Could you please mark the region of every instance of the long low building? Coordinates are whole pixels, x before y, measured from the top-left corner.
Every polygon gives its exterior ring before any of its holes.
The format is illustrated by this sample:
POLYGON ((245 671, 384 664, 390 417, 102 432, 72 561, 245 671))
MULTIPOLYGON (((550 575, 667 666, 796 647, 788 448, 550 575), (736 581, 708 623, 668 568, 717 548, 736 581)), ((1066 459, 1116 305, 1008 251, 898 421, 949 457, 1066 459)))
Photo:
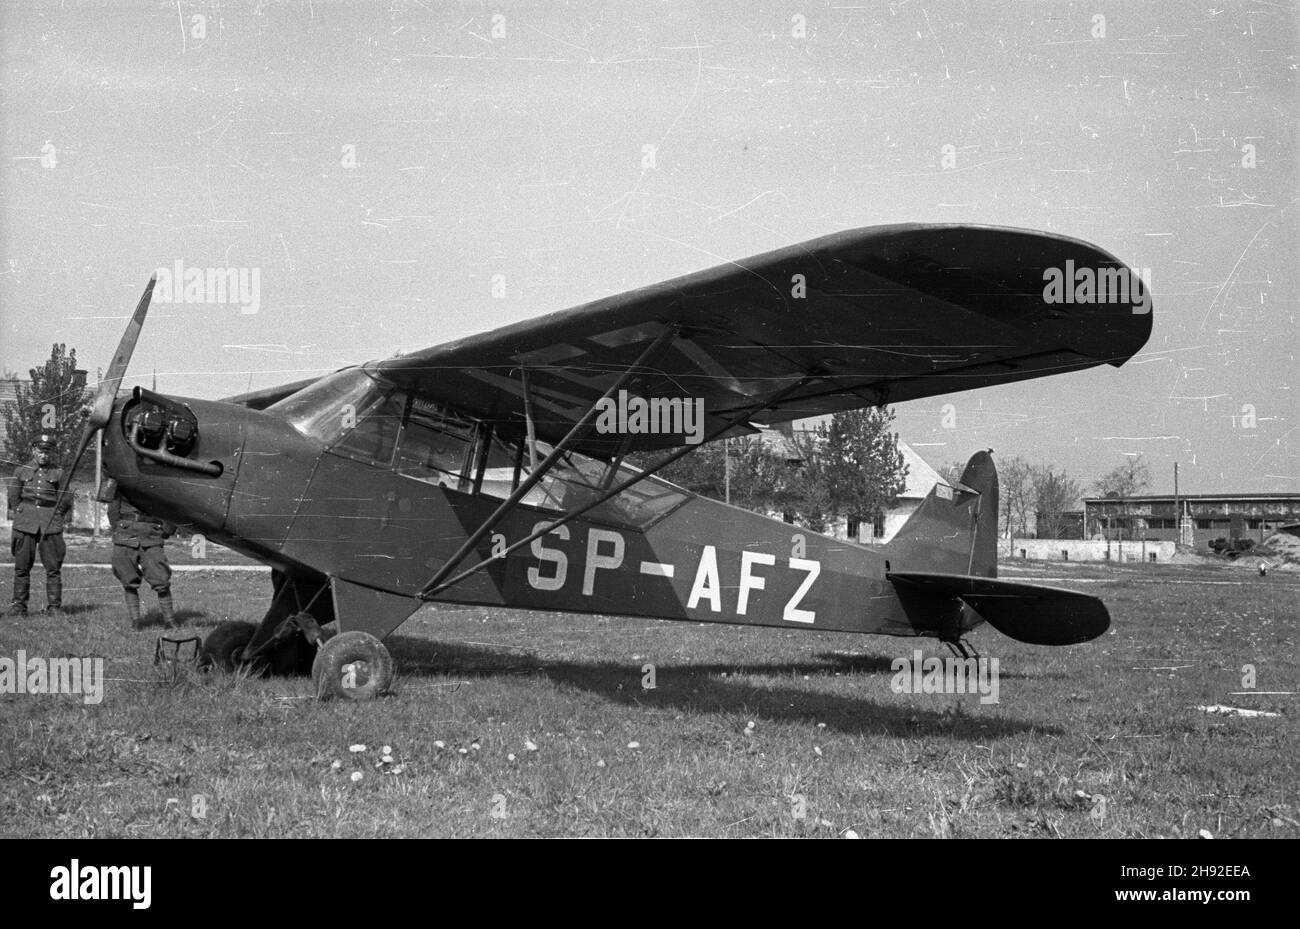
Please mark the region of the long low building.
POLYGON ((1174 541, 1204 549, 1212 540, 1249 538, 1259 542, 1284 525, 1300 522, 1300 494, 1212 494, 1146 495, 1125 498, 1111 497, 1084 497, 1083 523, 1086 539, 1174 541))

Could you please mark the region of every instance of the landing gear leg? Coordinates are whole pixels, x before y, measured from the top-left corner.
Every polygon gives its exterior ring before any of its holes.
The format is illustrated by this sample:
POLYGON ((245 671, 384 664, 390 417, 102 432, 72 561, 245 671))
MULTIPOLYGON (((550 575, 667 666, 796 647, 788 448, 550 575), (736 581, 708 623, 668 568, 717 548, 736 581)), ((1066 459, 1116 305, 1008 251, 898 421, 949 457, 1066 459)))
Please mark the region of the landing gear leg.
POLYGON ((209 636, 211 647, 205 642, 205 651, 212 653, 212 663, 227 668, 245 664, 280 675, 309 674, 318 644, 329 637, 329 630, 322 629, 321 623, 333 620, 332 602, 327 594, 329 583, 295 579, 282 572, 274 571, 272 577, 274 591, 271 603, 260 624, 256 626, 248 623, 224 624, 209 636))

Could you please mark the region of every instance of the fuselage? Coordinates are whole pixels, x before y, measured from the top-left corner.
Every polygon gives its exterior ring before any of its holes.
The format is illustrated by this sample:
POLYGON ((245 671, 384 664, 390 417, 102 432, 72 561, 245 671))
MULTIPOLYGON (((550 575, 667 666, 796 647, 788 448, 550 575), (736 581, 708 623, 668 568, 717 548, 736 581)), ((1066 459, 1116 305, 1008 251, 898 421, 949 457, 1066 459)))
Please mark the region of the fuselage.
MULTIPOLYGON (((207 472, 151 459, 131 444, 144 399, 118 400, 105 436, 105 468, 136 505, 293 576, 318 580, 335 578, 411 598, 498 507, 530 467, 520 436, 422 403, 352 368, 309 395, 257 411, 237 404, 169 397, 166 401, 187 408, 197 423, 197 439, 183 457, 207 472)), ((890 564, 891 551, 832 538, 690 493, 656 478, 650 478, 442 592, 438 601, 864 633, 934 635, 946 618, 909 615, 885 574, 890 570, 966 571, 970 545, 916 548, 905 564, 890 564)), ((605 463, 570 455, 500 521, 457 571, 497 554, 625 477, 630 468, 611 476, 605 463)), ((952 524, 970 523, 963 511, 952 524)))

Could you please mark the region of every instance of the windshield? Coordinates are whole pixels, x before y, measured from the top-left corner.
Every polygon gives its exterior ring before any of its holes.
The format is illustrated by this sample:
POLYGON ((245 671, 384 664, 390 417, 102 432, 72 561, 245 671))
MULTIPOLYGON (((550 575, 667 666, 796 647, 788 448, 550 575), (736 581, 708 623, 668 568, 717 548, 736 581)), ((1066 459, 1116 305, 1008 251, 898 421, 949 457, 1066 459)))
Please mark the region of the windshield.
POLYGON ((268 407, 266 411, 281 416, 304 435, 330 445, 364 418, 374 405, 382 399, 383 388, 360 368, 354 367, 333 373, 268 407))

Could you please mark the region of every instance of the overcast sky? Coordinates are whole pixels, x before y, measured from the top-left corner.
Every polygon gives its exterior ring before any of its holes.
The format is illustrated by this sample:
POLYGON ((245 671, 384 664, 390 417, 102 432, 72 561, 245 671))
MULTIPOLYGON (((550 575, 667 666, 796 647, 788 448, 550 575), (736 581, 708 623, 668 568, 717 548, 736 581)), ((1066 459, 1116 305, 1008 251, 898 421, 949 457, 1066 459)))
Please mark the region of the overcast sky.
POLYGON ((259 271, 258 312, 232 305, 155 304, 130 372, 169 393, 214 398, 416 349, 845 228, 900 222, 972 222, 1042 229, 1088 239, 1152 276, 1154 335, 1130 364, 897 406, 900 434, 936 467, 982 448, 1064 466, 1085 485, 1132 453, 1151 461, 1155 492, 1172 490, 1172 462, 1180 461, 1183 492, 1300 491, 1297 372, 1297 76, 1300 21, 1291 3, 1021 2, 663 3, 193 2, 5 3, 0 9, 4 62, 0 125, 0 366, 23 373, 66 341, 90 371, 107 364, 129 312, 153 268, 227 266, 259 271))

